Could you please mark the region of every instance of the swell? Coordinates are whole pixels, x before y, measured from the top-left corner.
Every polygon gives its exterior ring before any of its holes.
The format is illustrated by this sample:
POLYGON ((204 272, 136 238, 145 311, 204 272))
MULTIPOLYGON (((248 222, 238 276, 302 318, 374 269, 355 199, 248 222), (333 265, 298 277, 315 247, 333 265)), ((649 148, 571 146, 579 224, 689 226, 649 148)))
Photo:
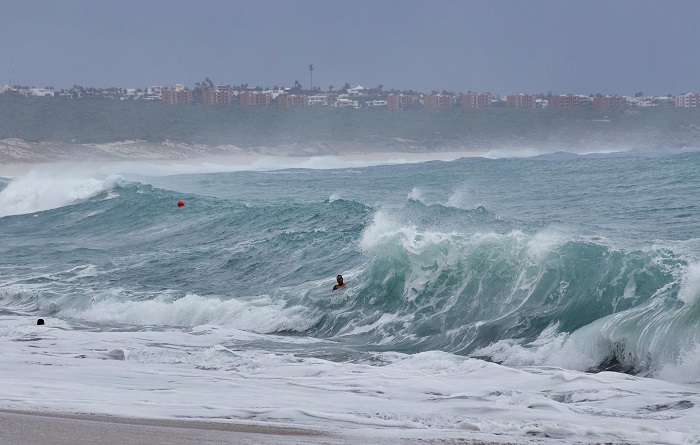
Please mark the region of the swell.
MULTIPOLYGON (((380 213, 365 231, 361 243, 369 262, 352 280, 353 286, 341 297, 332 298, 320 304, 322 315, 311 333, 384 350, 399 350, 411 353, 435 349, 485 358, 513 365, 558 365, 587 370, 611 368, 639 374, 653 374, 666 365, 679 362, 686 350, 698 343, 698 297, 700 290, 697 267, 690 259, 667 248, 656 247, 643 250, 626 250, 601 239, 591 239, 544 231, 529 233, 518 230, 498 232, 443 232, 387 223, 387 216, 380 213)), ((484 215, 480 209, 468 213, 484 215)))
POLYGON ((426 205, 412 198, 400 209, 373 207, 351 200, 337 199, 314 202, 264 202, 254 205, 237 200, 182 193, 145 184, 120 181, 34 217, 25 214, 0 217, 0 236, 11 264, 0 269, 0 278, 6 293, 0 296, 1 306, 16 312, 46 313, 104 324, 196 326, 209 323, 262 332, 289 332, 326 338, 370 351, 387 350, 413 353, 436 349, 521 366, 544 364, 580 369, 599 369, 613 366, 629 372, 651 375, 683 360, 692 364, 698 331, 700 280, 696 258, 676 246, 657 245, 642 249, 625 247, 607 239, 504 218, 484 207, 462 209, 440 204, 426 205), (330 293, 334 274, 344 273, 350 284, 345 291, 330 293), (183 198, 187 204, 179 209, 174 203, 183 198))

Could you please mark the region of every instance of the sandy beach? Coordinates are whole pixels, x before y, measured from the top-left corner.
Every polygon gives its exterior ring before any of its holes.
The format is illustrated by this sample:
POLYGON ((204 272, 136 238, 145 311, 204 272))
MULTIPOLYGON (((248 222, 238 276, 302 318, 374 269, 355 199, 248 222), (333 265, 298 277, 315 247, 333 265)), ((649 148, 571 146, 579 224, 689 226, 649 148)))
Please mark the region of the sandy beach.
MULTIPOLYGON (((244 445, 252 444, 271 445, 348 445, 352 444, 413 445, 489 445, 489 443, 460 439, 383 439, 379 442, 368 442, 366 437, 344 437, 328 432, 289 427, 223 422, 186 420, 122 418, 102 415, 50 413, 0 410, 0 442, 4 445, 35 445, 40 444, 63 445, 244 445)), ((498 445, 507 445, 506 441, 498 445)))
POLYGON ((253 444, 258 443, 271 444, 338 444, 342 443, 319 432, 291 428, 186 420, 165 420, 124 418, 95 415, 82 415, 22 412, 18 411, 0 410, 0 442, 7 445, 29 445, 44 444, 63 445, 100 444, 104 445, 143 444, 253 444))

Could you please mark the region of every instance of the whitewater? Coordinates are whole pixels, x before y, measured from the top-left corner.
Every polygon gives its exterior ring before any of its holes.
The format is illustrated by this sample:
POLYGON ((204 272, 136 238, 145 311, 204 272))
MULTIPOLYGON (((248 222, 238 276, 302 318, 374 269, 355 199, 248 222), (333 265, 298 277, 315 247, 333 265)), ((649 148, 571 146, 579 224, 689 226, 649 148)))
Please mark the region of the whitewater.
POLYGON ((603 443, 676 444, 700 443, 700 222, 700 151, 692 149, 621 151, 613 147, 593 153, 550 153, 506 148, 475 153, 339 155, 289 158, 259 155, 171 162, 161 161, 45 164, 0 178, 0 409, 58 413, 89 413, 153 419, 189 419, 308 428, 343 438, 349 443, 460 443, 467 441, 526 444, 603 443), (331 293, 337 273, 344 276, 348 286, 331 293))

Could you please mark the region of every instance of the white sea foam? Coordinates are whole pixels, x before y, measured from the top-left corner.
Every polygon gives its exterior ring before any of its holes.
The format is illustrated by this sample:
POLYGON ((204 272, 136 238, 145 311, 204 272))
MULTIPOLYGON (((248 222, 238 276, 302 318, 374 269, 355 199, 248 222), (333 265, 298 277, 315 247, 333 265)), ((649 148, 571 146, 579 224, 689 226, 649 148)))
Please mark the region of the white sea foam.
POLYGON ((543 261, 549 254, 566 241, 570 239, 570 238, 561 233, 551 230, 547 230, 536 233, 529 241, 528 246, 529 252, 537 262, 543 261))
POLYGON ((308 313, 308 309, 300 306, 285 307, 285 301, 276 301, 266 296, 241 301, 236 299, 223 300, 190 294, 178 299, 174 299, 167 295, 144 301, 123 301, 112 296, 104 299, 96 299, 89 308, 62 308, 61 316, 76 317, 93 322, 113 324, 126 324, 142 326, 151 325, 159 326, 170 325, 191 327, 206 324, 212 324, 263 333, 272 333, 282 331, 297 331, 302 332, 309 329, 316 323, 316 319, 308 313))
POLYGON ((305 358, 274 350, 274 346, 301 342, 302 338, 264 336, 206 324, 188 331, 95 332, 75 330, 63 325, 59 329, 49 317, 45 326, 35 326, 31 317, 3 317, 0 341, 4 356, 0 370, 0 407, 8 409, 42 410, 153 418, 194 418, 290 425, 329 430, 358 442, 395 443, 401 439, 494 441, 519 444, 550 443, 596 443, 683 444, 700 442, 700 386, 681 385, 609 372, 594 375, 550 367, 511 368, 437 351, 408 355, 393 352, 379 355, 373 363, 339 363, 316 358, 305 358), (265 340, 265 349, 252 346, 256 340, 265 340))
POLYGON ((45 172, 66 170, 85 171, 108 175, 147 176, 145 177, 187 174, 251 171, 272 171, 288 169, 318 169, 322 170, 358 168, 385 165, 411 164, 432 161, 450 161, 461 158, 478 156, 482 153, 465 151, 461 152, 408 153, 392 152, 340 155, 296 156, 281 156, 257 154, 239 154, 172 160, 154 159, 150 160, 87 162, 69 162, 58 164, 43 164, 15 166, 10 165, 0 166, 0 176, 20 177, 38 170, 45 172))
POLYGON ((680 300, 689 305, 695 304, 700 296, 700 263, 695 263, 688 266, 684 274, 678 296, 680 300))
POLYGON ((117 175, 111 175, 96 177, 87 172, 83 172, 67 167, 59 167, 48 169, 41 168, 31 171, 27 175, 13 179, 0 193, 0 216, 16 215, 42 211, 57 208, 88 199, 113 188, 123 179, 117 175))
POLYGON ((424 195, 420 188, 414 187, 413 187, 411 191, 408 195, 408 199, 416 201, 421 201, 422 203, 424 199, 424 195))

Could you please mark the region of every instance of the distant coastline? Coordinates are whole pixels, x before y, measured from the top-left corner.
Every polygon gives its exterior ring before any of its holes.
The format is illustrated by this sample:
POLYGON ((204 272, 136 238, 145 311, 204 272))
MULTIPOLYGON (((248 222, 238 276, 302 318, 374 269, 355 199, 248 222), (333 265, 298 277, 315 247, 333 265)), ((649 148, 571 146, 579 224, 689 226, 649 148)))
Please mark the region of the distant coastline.
POLYGON ((667 148, 700 147, 700 108, 592 109, 559 110, 498 108, 475 110, 456 108, 440 110, 413 109, 403 111, 305 108, 173 106, 152 102, 29 98, 0 95, 0 163, 34 163, 83 160, 172 160, 202 157, 250 154, 289 156, 337 155, 385 152, 421 153, 426 152, 482 151, 497 148, 544 148, 550 151, 583 151, 601 148, 667 148))

